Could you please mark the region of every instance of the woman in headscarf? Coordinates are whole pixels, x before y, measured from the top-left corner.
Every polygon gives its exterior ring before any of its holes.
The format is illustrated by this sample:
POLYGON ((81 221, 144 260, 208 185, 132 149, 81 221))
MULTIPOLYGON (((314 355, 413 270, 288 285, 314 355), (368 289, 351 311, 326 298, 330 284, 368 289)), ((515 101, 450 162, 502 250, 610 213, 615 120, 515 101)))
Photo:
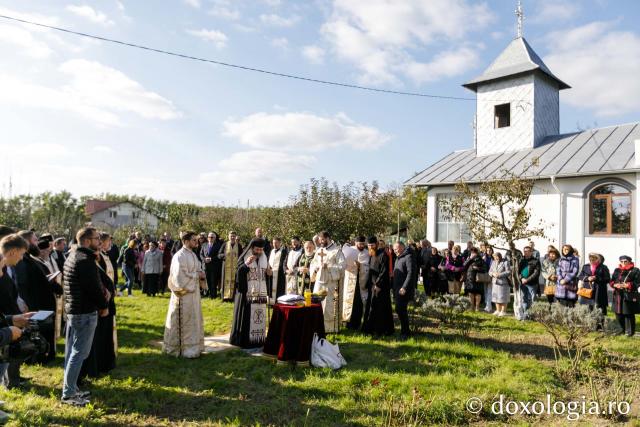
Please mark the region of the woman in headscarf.
POLYGON ((544 282, 544 293, 550 305, 553 301, 554 303, 555 291, 557 284, 557 269, 559 260, 561 256, 559 251, 554 246, 549 245, 547 254, 543 257, 542 264, 542 275, 544 282))
POLYGON ((592 310, 594 306, 600 309, 604 315, 606 315, 608 299, 607 294, 607 287, 611 279, 609 269, 604 263, 604 258, 601 254, 595 253, 589 253, 588 257, 589 263, 584 265, 578 277, 579 283, 584 289, 591 290, 592 297, 588 298, 582 295, 579 296, 579 303, 588 305, 592 310))
POLYGON ((640 285, 640 270, 634 266, 631 257, 624 255, 619 258, 620 264, 614 271, 610 285, 613 289, 613 295, 612 308, 621 327, 628 337, 632 337, 635 333, 635 315, 640 313, 640 296, 638 292, 640 285))

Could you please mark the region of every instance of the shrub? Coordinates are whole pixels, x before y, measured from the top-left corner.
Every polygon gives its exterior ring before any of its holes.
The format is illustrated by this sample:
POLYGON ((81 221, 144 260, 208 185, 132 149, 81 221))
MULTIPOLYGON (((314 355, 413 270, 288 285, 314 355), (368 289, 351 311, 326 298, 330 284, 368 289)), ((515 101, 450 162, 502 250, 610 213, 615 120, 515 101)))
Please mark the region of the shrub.
POLYGON ((445 324, 450 325, 463 316, 463 314, 471 305, 470 299, 466 297, 455 294, 444 294, 433 299, 427 300, 423 305, 423 309, 426 315, 436 319, 445 324))
POLYGON ((425 293, 418 290, 416 290, 414 300, 412 304, 409 304, 408 309, 410 318, 410 322, 412 333, 419 333, 421 329, 426 327, 428 323, 427 318, 424 314, 422 308, 428 299, 425 293))
POLYGON ((470 308, 471 303, 469 298, 455 294, 447 294, 428 300, 423 304, 422 309, 424 313, 427 317, 438 319, 440 328, 447 325, 457 330, 459 334, 464 337, 468 337, 474 325, 473 320, 467 317, 464 312, 470 308))
POLYGON ((529 312, 530 318, 544 326, 545 330, 550 334, 554 342, 554 353, 556 361, 556 368, 558 372, 564 371, 568 379, 576 378, 580 373, 581 365, 585 357, 584 351, 594 343, 593 337, 588 334, 597 330, 598 325, 602 325, 604 319, 602 312, 598 309, 590 310, 588 306, 581 305, 571 308, 555 303, 550 306, 545 302, 535 302, 529 312))

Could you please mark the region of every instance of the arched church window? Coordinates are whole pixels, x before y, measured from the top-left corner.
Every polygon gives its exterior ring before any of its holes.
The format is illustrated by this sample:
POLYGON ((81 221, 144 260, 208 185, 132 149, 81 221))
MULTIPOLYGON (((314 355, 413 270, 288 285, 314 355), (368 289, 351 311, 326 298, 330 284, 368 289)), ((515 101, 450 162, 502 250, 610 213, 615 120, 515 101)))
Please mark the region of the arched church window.
POLYGON ((589 199, 590 216, 589 227, 590 234, 599 235, 620 235, 631 234, 632 208, 631 190, 617 184, 604 184, 595 188, 590 192, 589 199))

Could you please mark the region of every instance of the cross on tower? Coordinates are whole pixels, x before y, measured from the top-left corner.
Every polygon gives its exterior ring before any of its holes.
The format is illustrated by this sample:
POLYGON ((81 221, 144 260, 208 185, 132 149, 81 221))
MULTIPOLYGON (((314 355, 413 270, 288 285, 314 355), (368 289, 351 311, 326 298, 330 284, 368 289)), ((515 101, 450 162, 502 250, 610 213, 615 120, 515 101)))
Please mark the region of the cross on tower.
POLYGON ((523 28, 524 14, 521 2, 522 1, 518 0, 516 9, 515 14, 517 18, 517 38, 522 38, 523 36, 523 28))

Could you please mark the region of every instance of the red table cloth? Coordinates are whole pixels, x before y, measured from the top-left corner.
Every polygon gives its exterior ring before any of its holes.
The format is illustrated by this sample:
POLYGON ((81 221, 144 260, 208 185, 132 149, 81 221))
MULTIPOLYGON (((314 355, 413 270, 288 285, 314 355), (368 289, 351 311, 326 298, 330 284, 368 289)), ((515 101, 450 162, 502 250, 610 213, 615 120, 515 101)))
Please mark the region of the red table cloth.
POLYGON ((263 351, 266 354, 276 356, 279 361, 309 362, 314 332, 321 338, 325 338, 324 319, 321 304, 313 304, 308 307, 304 306, 300 307, 287 305, 274 304, 273 311, 263 351))

